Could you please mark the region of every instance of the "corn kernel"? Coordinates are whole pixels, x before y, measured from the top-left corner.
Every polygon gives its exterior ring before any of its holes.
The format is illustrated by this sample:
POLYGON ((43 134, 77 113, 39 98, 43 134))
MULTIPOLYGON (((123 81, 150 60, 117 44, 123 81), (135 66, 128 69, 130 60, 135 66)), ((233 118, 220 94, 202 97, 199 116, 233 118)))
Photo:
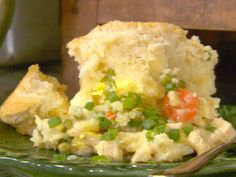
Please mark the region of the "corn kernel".
POLYGON ((80 139, 84 139, 85 137, 84 133, 83 135, 82 133, 79 137, 80 139))
POLYGON ((103 91, 94 91, 90 93, 92 94, 90 95, 95 96, 99 96, 103 95, 103 91))
POLYGON ((122 79, 124 80, 120 80, 116 81, 117 91, 118 93, 123 94, 127 93, 129 91, 135 91, 137 89, 135 84, 133 80, 129 79, 122 79))
POLYGON ((95 86, 95 90, 100 91, 104 91, 106 87, 105 83, 100 83, 95 86))

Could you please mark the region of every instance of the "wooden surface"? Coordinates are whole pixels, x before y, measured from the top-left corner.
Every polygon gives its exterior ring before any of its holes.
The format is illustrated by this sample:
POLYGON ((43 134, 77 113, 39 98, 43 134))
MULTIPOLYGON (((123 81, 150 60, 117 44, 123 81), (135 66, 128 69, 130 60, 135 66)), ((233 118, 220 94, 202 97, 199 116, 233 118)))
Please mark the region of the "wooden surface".
POLYGON ((78 68, 78 64, 67 54, 67 51, 66 44, 74 38, 77 37, 84 35, 91 29, 95 26, 96 26, 97 10, 97 1, 95 0, 62 0, 61 3, 61 21, 62 25, 61 29, 62 39, 62 45, 61 49, 62 53, 62 78, 64 82, 68 87, 68 91, 67 92, 69 97, 72 97, 79 89, 79 81, 78 76, 79 72, 77 68, 78 68))
POLYGON ((99 7, 98 14, 98 23, 102 24, 108 21, 117 19, 127 21, 161 21, 173 23, 181 26, 188 29, 194 29, 217 30, 236 31, 236 0, 99 0, 98 7, 99 7))
POLYGON ((102 24, 112 20, 135 21, 161 21, 173 23, 190 30, 190 35, 195 34, 199 35, 204 44, 209 44, 215 46, 222 44, 222 32, 218 31, 236 31, 236 0, 61 0, 62 48, 61 46, 63 72, 62 77, 65 84, 69 86, 68 94, 71 98, 79 89, 79 83, 78 76, 79 72, 77 68, 78 64, 73 61, 73 59, 68 56, 66 46, 67 43, 74 38, 81 36, 87 33, 98 24, 102 24), (216 30, 215 32, 211 32, 208 30, 216 30))

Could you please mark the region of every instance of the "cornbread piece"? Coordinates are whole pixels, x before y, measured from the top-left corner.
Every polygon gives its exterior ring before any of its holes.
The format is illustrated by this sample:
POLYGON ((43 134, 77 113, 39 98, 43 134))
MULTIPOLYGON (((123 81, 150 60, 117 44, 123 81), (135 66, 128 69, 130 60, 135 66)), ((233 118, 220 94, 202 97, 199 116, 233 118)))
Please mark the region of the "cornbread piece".
POLYGON ((164 23, 127 22, 113 21, 101 26, 98 26, 85 36, 75 39, 68 43, 69 53, 80 65, 80 82, 81 90, 72 100, 70 109, 72 113, 76 106, 85 104, 90 97, 90 93, 104 76, 104 69, 109 68, 114 70, 116 74, 116 84, 118 93, 123 94, 130 91, 155 99, 162 99, 166 91, 160 83, 160 74, 170 69, 179 68, 178 78, 185 81, 187 89, 197 93, 197 96, 208 97, 216 92, 214 83, 215 77, 213 69, 218 60, 218 54, 209 46, 205 46, 201 44, 199 39, 194 35, 190 40, 186 36, 187 32, 175 25, 164 23))
POLYGON ((35 127, 34 119, 36 114, 42 118, 46 118, 50 116, 60 116, 68 112, 69 103, 68 99, 65 94, 66 86, 62 85, 54 78, 50 76, 45 75, 39 71, 39 65, 33 65, 29 67, 28 71, 10 96, 5 101, 0 108, 0 119, 4 122, 11 125, 16 128, 18 132, 24 134, 31 135, 33 130, 35 127))

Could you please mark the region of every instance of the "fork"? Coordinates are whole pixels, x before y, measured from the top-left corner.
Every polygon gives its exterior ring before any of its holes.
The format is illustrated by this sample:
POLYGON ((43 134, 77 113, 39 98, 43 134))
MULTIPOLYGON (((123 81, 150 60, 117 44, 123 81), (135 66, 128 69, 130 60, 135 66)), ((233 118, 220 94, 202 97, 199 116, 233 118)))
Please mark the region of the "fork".
POLYGON ((225 143, 221 144, 210 150, 192 159, 181 165, 170 169, 164 170, 155 171, 150 173, 148 177, 187 177, 194 173, 200 169, 204 166, 210 161, 216 157, 223 152, 231 148, 236 145, 236 139, 233 139, 235 140, 225 143))

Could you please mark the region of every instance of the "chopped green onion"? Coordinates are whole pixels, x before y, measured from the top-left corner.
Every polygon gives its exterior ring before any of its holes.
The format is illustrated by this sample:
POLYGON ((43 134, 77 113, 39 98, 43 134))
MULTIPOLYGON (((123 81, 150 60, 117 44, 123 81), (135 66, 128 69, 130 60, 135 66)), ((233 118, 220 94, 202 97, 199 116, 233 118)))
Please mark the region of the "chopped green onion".
POLYGON ((113 91, 107 94, 107 96, 108 100, 112 103, 119 100, 119 98, 115 92, 113 91))
POLYGON ((156 134, 160 134, 165 132, 166 126, 164 123, 163 125, 155 126, 153 130, 156 134))
POLYGON ((57 117, 52 117, 54 118, 50 118, 48 121, 48 125, 51 129, 52 128, 56 127, 62 123, 62 120, 61 119, 57 117))
POLYGON ((148 130, 146 133, 146 139, 149 141, 153 141, 154 136, 154 132, 152 130, 148 130))
POLYGON ((66 161, 67 159, 66 155, 62 154, 54 154, 53 157, 54 160, 59 161, 66 161))
POLYGON ((188 125, 184 127, 183 128, 184 133, 188 136, 193 130, 193 126, 192 125, 188 125))
POLYGON ((140 95, 136 94, 135 97, 136 97, 135 101, 135 105, 140 105, 142 103, 142 99, 140 95))
POLYGON ((142 126, 142 119, 140 118, 134 118, 136 119, 132 119, 129 123, 130 126, 133 127, 138 128, 142 126))
POLYGON ((92 162, 109 162, 109 161, 106 156, 102 155, 98 155, 94 156, 91 158, 92 162))
POLYGON ((166 76, 162 77, 160 81, 161 85, 165 86, 169 83, 171 83, 172 79, 173 78, 169 75, 164 75, 166 76))
POLYGON ((69 119, 67 119, 63 122, 63 126, 67 129, 70 129, 73 125, 73 121, 69 119))
POLYGON ((135 93, 131 92, 129 92, 127 97, 129 98, 133 98, 134 100, 134 105, 136 106, 141 104, 142 103, 142 99, 141 96, 135 93))
POLYGON ((107 76, 105 76, 100 80, 103 82, 107 82, 108 80, 112 80, 107 76))
POLYGON ((95 106, 93 102, 87 102, 84 107, 88 110, 92 110, 94 106, 95 106))
POLYGON ((176 84, 174 83, 168 83, 165 87, 167 91, 175 90, 176 88, 176 84))
POLYGON ((109 69, 106 71, 106 75, 111 76, 116 76, 116 74, 114 70, 113 69, 109 69))
POLYGON ((128 92, 128 96, 126 97, 134 97, 135 95, 136 94, 132 92, 128 92))
POLYGON ((157 115, 155 115, 148 117, 148 118, 156 121, 160 119, 161 117, 157 115))
POLYGON ((215 131, 215 127, 211 126, 212 125, 208 125, 204 128, 208 131, 213 132, 215 131))
POLYGON ((112 124, 112 122, 108 119, 104 117, 100 116, 102 117, 98 117, 99 122, 99 126, 101 130, 105 130, 109 128, 112 124))
POLYGON ((128 98, 124 98, 123 105, 124 108, 127 109, 133 109, 135 104, 135 102, 134 98, 126 97, 128 98))
POLYGON ((101 81, 103 82, 107 82, 114 83, 114 80, 111 78, 116 75, 114 70, 113 69, 109 69, 104 73, 106 74, 102 79, 101 81))
POLYGON ((152 141, 154 137, 155 134, 153 130, 148 130, 146 133, 146 137, 148 141, 152 141))
POLYGON ((159 116, 159 119, 157 123, 160 124, 166 124, 168 119, 167 117, 163 116, 159 116))
POLYGON ((150 108, 146 108, 143 112, 143 115, 147 118, 152 117, 150 116, 155 116, 156 114, 156 109, 154 108, 148 107, 150 108))
POLYGON ((105 135, 102 135, 100 139, 102 140, 109 141, 115 140, 116 137, 118 133, 118 130, 114 128, 111 128, 107 130, 109 131, 103 134, 105 135))
POLYGON ((211 59, 211 53, 208 51, 206 51, 208 54, 209 55, 206 61, 210 61, 211 59))
POLYGON ((178 85, 179 88, 185 88, 185 82, 183 80, 179 80, 178 85))
POLYGON ((112 77, 104 76, 101 81, 104 82, 108 83, 107 84, 107 89, 112 88, 113 88, 114 85, 115 87, 115 81, 111 78, 112 77))
POLYGON ((180 134, 179 129, 170 129, 168 133, 169 138, 175 141, 178 141, 180 138, 180 134))
POLYGON ((156 122, 154 120, 150 119, 145 119, 143 122, 143 127, 146 129, 150 129, 156 125, 156 122))
POLYGON ((165 132, 166 125, 158 125, 160 126, 155 126, 152 130, 148 130, 146 134, 146 138, 150 141, 152 141, 154 137, 156 134, 160 134, 165 132))

